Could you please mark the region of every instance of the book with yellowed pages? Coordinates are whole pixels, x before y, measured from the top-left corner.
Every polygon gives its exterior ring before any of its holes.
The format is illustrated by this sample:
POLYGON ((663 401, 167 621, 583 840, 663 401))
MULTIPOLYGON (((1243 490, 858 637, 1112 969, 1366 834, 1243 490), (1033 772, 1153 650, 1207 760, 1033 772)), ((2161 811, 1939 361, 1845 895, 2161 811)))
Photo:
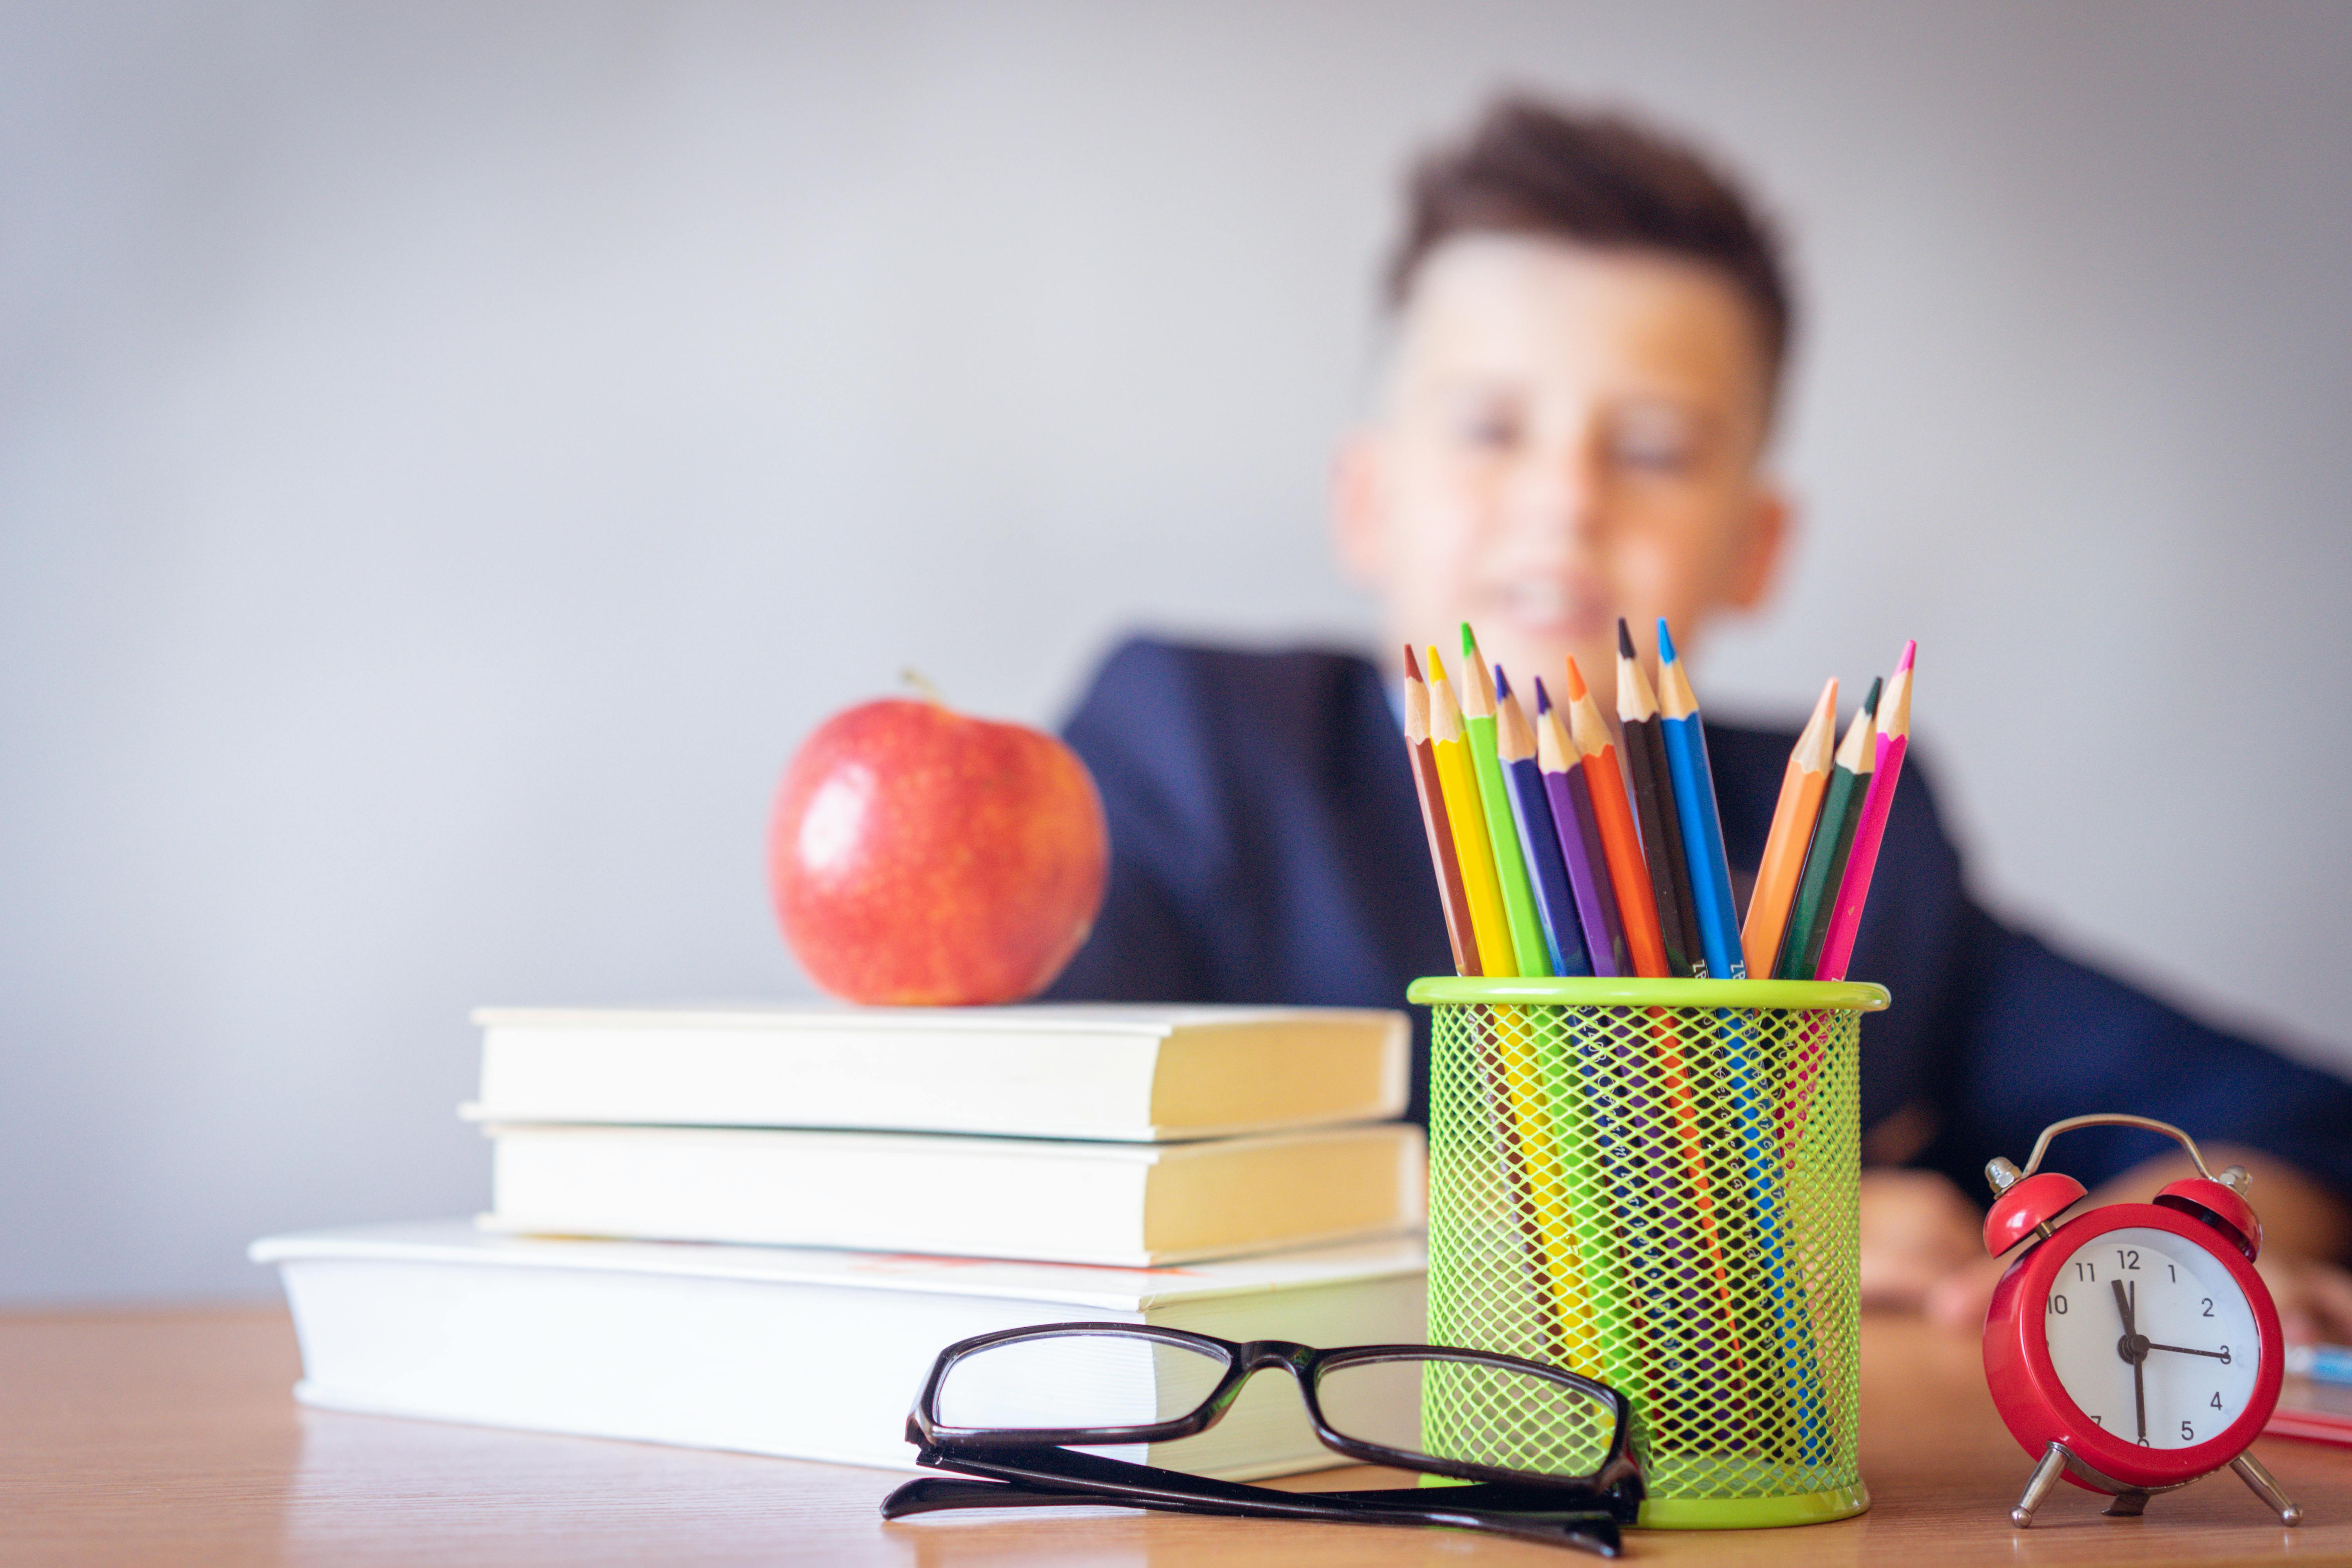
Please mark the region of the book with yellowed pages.
MULTIPOLYGON (((908 1413, 939 1350, 966 1337, 1003 1329, 1069 1320, 1153 1324, 1242 1340, 1276 1337, 1321 1345, 1423 1342, 1425 1260, 1418 1239, 1397 1239, 1174 1268, 1120 1269, 807 1249, 520 1238, 481 1235, 464 1221, 352 1227, 261 1239, 249 1256, 281 1271, 304 1358, 297 1398, 314 1407, 911 1469, 916 1450, 903 1437, 908 1413)), ((1106 1449, 1118 1458, 1235 1479, 1320 1468, 1335 1461, 1311 1433, 1291 1380, 1272 1373, 1254 1379, 1216 1427, 1181 1442, 1106 1449)), ((1418 1436, 1418 1401, 1403 1400, 1376 1418, 1406 1444, 1418 1436)))
POLYGON ((844 1247, 1121 1266, 1152 1266, 1341 1241, 1418 1227, 1426 1218, 1425 1144, 1417 1127, 1384 1123, 1172 1144, 748 1129, 494 1124, 494 1206, 482 1226, 503 1233, 844 1247))
POLYGON ((487 1121, 829 1128, 1135 1141, 1192 1139, 1400 1117, 1408 1093, 1408 1028, 1401 1012, 1306 1007, 1049 1004, 961 1008, 719 1005, 637 1008, 482 1008, 474 1016, 485 1032, 479 1099, 465 1114, 487 1121))

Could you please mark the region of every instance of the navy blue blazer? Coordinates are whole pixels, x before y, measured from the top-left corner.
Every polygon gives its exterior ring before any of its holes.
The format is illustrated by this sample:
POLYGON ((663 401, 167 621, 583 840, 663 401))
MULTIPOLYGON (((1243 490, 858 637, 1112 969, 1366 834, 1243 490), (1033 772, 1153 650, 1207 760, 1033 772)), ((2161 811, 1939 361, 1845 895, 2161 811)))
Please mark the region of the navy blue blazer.
MULTIPOLYGON (((1361 658, 1326 652, 1246 653, 1136 639, 1115 651, 1064 732, 1100 787, 1113 846, 1108 898, 1090 939, 1048 994, 1056 998, 1401 1006, 1412 978, 1452 973, 1450 951, 1400 727, 1380 674, 1361 658)), ((2169 1121, 2198 1136, 2260 1146, 2352 1195, 2352 1086, 2207 1026, 2000 922, 1967 897, 1957 853, 1940 827, 1931 785, 1915 752, 1894 806, 1850 973, 1887 985, 1895 1005, 1863 1020, 1863 1121, 1868 1154, 1937 1168, 1981 1198, 1983 1162, 1996 1153, 2021 1160, 2048 1122, 2084 1111, 2129 1111, 2169 1121)), ((1793 735, 1708 722, 1706 735, 1730 862, 1751 868, 1759 862, 1793 735)), ((2129 1129, 2074 1133, 2053 1152, 2054 1165, 2093 1184, 2170 1145, 2129 1129)), ((1427 1013, 1417 1008, 1412 1117, 1426 1122, 1427 1013)))

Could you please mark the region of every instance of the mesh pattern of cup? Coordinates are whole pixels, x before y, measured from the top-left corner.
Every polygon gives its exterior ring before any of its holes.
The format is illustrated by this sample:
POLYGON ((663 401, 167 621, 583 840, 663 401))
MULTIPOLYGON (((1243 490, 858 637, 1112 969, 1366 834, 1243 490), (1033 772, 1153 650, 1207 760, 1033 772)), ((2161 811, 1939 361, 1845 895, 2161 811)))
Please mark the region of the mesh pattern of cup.
MULTIPOLYGON (((1629 1395, 1653 1497, 1687 1499, 1780 1497, 1856 1485, 1857 1348, 1858 1015, 1845 1011, 1475 1004, 1434 1008, 1432 1091, 1430 1333, 1433 1341, 1527 1356, 1596 1376, 1629 1395)), ((1467 1401, 1425 1401, 1425 1442, 1499 1464, 1589 1436, 1533 1431, 1516 1415, 1467 1401)))

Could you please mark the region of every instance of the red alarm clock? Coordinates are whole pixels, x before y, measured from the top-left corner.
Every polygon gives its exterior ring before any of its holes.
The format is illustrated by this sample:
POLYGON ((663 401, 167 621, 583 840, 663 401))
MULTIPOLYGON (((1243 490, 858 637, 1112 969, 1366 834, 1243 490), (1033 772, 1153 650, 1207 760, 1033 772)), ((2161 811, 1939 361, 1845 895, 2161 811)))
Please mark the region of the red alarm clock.
POLYGON ((2276 1308, 2253 1266, 2263 1229, 2245 1196, 2251 1179, 2241 1166, 2212 1176, 2191 1138, 2176 1127, 2146 1118, 2111 1113, 2066 1118, 2042 1131, 2022 1170, 1998 1157, 1985 1170, 1997 1197, 1984 1224, 1985 1245, 1994 1257, 2025 1244, 1997 1286, 1985 1323, 1982 1355, 1993 1399, 2011 1434, 2039 1461, 2011 1520, 2023 1530, 2061 1478, 2113 1498, 2108 1515, 2139 1515, 2151 1493, 2175 1489, 2227 1465, 2291 1528, 2303 1516, 2246 1448, 2268 1421, 2280 1393, 2284 1353, 2276 1308), (2086 1192, 2080 1183, 2056 1171, 2036 1173, 2053 1136, 2092 1125, 2122 1125, 2162 1132, 2186 1148, 2200 1176, 2168 1184, 2152 1203, 2105 1205, 2056 1223, 2086 1192))

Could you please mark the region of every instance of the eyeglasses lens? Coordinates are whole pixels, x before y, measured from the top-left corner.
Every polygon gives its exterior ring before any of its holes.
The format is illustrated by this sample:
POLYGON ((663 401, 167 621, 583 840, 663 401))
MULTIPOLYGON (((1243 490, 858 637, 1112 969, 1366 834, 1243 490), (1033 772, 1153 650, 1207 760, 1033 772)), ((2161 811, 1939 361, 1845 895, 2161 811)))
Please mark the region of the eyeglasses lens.
POLYGON ((1570 1386, 1529 1373, 1473 1362, 1419 1358, 1342 1363, 1325 1369, 1317 1391, 1327 1422, 1342 1436, 1435 1458, 1562 1478, 1591 1476, 1605 1461, 1616 1423, 1612 1406, 1570 1386))
POLYGON ((1181 1418, 1204 1404, 1227 1368, 1225 1355, 1139 1336, 1095 1332, 1013 1341, 967 1354, 953 1363, 940 1388, 936 1416, 946 1426, 1013 1430, 1144 1426, 1181 1418))

